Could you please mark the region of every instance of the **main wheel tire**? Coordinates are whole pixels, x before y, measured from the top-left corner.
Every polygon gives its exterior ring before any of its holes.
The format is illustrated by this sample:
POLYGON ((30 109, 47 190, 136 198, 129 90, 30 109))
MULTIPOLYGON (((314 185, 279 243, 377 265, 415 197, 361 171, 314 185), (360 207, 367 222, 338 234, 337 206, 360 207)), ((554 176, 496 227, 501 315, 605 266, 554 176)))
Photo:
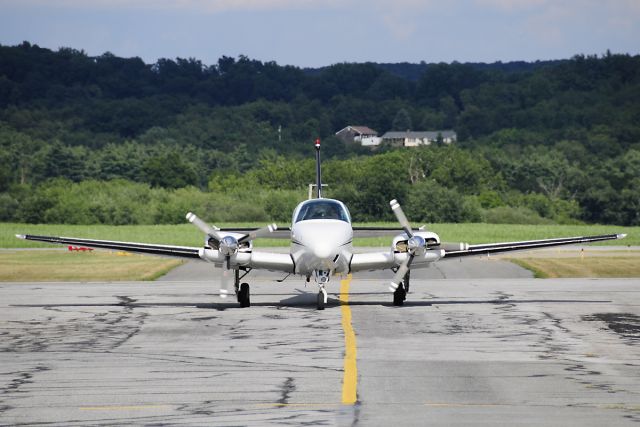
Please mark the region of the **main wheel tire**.
POLYGON ((324 310, 325 308, 324 293, 321 291, 318 292, 317 301, 317 309, 320 310, 324 310))
POLYGON ((238 300, 240 304, 240 307, 250 307, 250 287, 248 283, 243 283, 240 285, 240 289, 238 293, 238 300))
POLYGON ((406 292, 403 285, 402 282, 394 292, 393 301, 393 305, 396 306, 401 306, 403 305, 406 298, 406 292))

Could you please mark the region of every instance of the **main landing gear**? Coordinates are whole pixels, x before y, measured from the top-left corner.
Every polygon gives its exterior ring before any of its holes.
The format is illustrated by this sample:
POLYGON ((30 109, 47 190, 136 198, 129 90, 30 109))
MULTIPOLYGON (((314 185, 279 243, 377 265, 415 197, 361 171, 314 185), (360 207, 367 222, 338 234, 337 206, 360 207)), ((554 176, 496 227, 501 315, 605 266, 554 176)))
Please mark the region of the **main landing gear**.
POLYGON ((404 305, 404 301, 406 300, 406 295, 409 291, 410 275, 410 271, 407 272, 402 282, 398 286, 394 292, 393 299, 393 306, 400 306, 404 305))
POLYGON ((393 305, 396 306, 401 306, 403 305, 406 298, 406 292, 404 288, 404 284, 400 283, 398 287, 394 292, 393 297, 393 305))
POLYGON ((250 288, 249 284, 245 282, 240 285, 239 290, 237 294, 237 299, 240 304, 240 307, 244 308, 246 307, 250 307, 250 288))
POLYGON ((240 270, 235 270, 235 289, 237 300, 242 308, 250 307, 250 287, 248 283, 240 283, 240 280, 246 276, 251 270, 246 270, 242 276, 240 274, 240 270))

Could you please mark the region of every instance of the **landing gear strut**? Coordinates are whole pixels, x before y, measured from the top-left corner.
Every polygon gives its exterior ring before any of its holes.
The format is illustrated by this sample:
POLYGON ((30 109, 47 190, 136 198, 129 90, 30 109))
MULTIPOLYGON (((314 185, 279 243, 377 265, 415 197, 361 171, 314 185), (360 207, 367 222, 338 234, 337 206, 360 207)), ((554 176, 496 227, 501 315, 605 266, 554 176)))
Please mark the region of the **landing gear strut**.
POLYGON ((409 293, 410 281, 410 275, 411 271, 409 270, 408 270, 404 278, 403 285, 407 294, 409 293))

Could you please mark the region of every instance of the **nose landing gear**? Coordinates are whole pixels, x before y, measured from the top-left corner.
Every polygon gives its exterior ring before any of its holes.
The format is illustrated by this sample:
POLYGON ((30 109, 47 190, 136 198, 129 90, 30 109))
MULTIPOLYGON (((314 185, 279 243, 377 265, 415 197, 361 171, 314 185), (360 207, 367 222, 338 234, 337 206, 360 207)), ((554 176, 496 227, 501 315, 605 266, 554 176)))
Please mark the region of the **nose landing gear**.
POLYGON ((317 296, 317 309, 320 310, 324 310, 325 306, 327 302, 327 294, 326 290, 322 284, 321 286, 317 296))
POLYGON ((319 290, 317 298, 317 310, 324 310, 328 298, 325 286, 329 281, 331 273, 329 270, 315 270, 315 276, 316 282, 319 286, 319 290))

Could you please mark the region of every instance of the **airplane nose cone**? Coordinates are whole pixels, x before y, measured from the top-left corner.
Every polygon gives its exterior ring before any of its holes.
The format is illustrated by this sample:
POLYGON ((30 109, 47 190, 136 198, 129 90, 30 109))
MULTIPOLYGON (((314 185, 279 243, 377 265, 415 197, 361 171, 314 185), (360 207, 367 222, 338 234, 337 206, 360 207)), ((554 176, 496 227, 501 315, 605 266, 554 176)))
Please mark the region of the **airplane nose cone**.
POLYGON ((331 246, 327 245, 319 245, 314 248, 314 254, 317 258, 322 259, 326 259, 330 258, 332 254, 332 250, 331 246))

